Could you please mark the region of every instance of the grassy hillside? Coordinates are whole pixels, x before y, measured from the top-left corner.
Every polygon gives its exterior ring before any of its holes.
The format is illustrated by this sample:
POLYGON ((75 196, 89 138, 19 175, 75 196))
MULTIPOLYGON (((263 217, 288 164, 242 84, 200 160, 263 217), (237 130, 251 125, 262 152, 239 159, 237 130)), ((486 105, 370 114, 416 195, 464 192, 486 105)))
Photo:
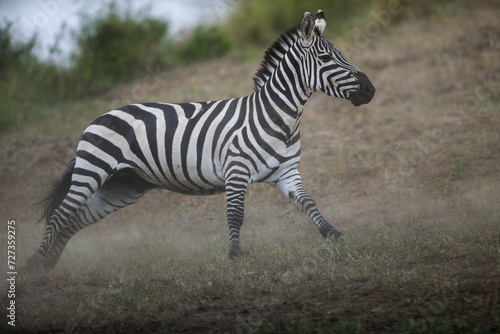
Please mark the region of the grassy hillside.
MULTIPOLYGON (((429 14, 412 16, 411 7, 405 7, 389 22, 372 31, 377 19, 371 15, 364 21, 353 22, 352 30, 339 37, 329 31, 330 40, 348 54, 351 61, 366 72, 378 90, 371 104, 355 109, 349 102, 317 94, 308 102, 301 127, 303 154, 300 170, 304 181, 324 215, 346 235, 346 243, 331 244, 323 240, 315 228, 285 197, 266 185, 252 185, 246 203, 246 218, 241 237, 249 256, 231 262, 226 255, 228 238, 224 196, 192 197, 161 191, 152 192, 135 204, 82 231, 70 241, 55 271, 16 279, 17 330, 24 332, 230 332, 360 333, 373 332, 439 333, 460 332, 491 333, 500 332, 500 105, 500 6, 489 2, 460 6, 460 2, 443 6, 429 14)), ((150 67, 138 81, 119 85, 105 93, 75 101, 63 101, 40 108, 35 119, 0 137, 0 186, 2 219, 16 219, 17 263, 22 264, 38 247, 43 226, 34 224, 39 212, 27 210, 62 173, 85 126, 105 111, 130 102, 211 100, 249 94, 259 58, 245 61, 223 60, 168 70, 161 67, 150 67)), ((6 253, 7 228, 0 232, 2 254, 6 253)), ((6 308, 2 306, 0 327, 12 331, 6 323, 6 308)), ((2 305, 10 300, 3 293, 2 305)), ((0 267, 7 273, 6 261, 0 267)))

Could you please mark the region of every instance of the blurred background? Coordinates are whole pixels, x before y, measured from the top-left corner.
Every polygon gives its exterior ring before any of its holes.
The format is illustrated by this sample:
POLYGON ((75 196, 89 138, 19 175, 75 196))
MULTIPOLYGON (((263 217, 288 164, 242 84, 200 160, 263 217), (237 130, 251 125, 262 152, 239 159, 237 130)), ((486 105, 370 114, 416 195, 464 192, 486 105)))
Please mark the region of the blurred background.
MULTIPOLYGON (((163 70, 216 58, 227 57, 234 60, 259 59, 266 47, 283 31, 298 22, 305 11, 315 12, 319 7, 326 12, 328 21, 327 37, 334 35, 348 39, 353 33, 352 28, 356 22, 367 17, 373 9, 386 8, 391 1, 385 0, 372 1, 369 5, 362 1, 311 1, 293 0, 289 1, 195 0, 182 0, 156 1, 152 0, 106 1, 25 0, 17 1, 0 0, 0 98, 3 102, 0 106, 0 131, 14 128, 29 121, 29 116, 43 104, 50 104, 70 99, 78 99, 107 90, 115 84, 126 81, 130 83, 144 75, 146 68, 161 67, 163 70)), ((432 10, 433 1, 419 1, 412 10, 412 15, 421 15, 432 10)), ((395 8, 402 6, 398 0, 395 8)))

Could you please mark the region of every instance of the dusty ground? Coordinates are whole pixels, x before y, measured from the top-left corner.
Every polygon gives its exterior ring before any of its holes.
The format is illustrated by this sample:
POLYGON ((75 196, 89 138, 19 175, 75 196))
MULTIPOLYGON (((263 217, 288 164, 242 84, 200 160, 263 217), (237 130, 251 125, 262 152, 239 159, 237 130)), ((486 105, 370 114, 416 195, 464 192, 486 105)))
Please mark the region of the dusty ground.
MULTIPOLYGON (((469 304, 482 310, 499 330, 500 242, 500 34, 499 7, 479 6, 474 8, 452 8, 424 19, 412 20, 410 15, 382 29, 364 47, 350 50, 349 59, 365 71, 377 88, 377 95, 369 105, 355 108, 348 102, 317 94, 308 102, 301 127, 303 155, 300 169, 305 183, 324 215, 357 246, 350 250, 357 255, 363 247, 376 248, 378 240, 413 240, 412 250, 398 248, 407 258, 386 264, 388 274, 400 266, 419 279, 381 274, 354 274, 346 259, 334 263, 335 269, 347 276, 328 288, 336 290, 335 296, 326 300, 324 290, 315 289, 306 264, 288 269, 273 246, 291 244, 323 250, 323 242, 314 227, 278 192, 264 185, 252 185, 246 204, 246 220, 242 231, 244 246, 262 257, 262 249, 269 250, 280 277, 300 277, 305 283, 290 296, 261 294, 242 300, 237 312, 225 303, 226 297, 207 298, 207 305, 176 313, 173 305, 158 306, 165 312, 171 311, 164 321, 156 314, 142 330, 209 331, 213 328, 228 332, 262 330, 286 331, 285 323, 307 308, 307 316, 323 325, 364 316, 354 310, 373 305, 366 322, 392 303, 383 297, 397 295, 393 289, 428 290, 421 297, 423 310, 432 313, 432 307, 445 309, 440 293, 456 295, 457 309, 467 310, 469 304), (231 321, 224 321, 222 315, 233 316, 235 311, 249 327, 231 327, 231 321), (447 277, 445 286, 438 283, 443 277, 432 271, 426 276, 417 269, 441 268, 447 277), (326 304, 331 311, 327 323, 322 309, 326 304), (380 284, 383 277, 394 280, 394 285, 380 284), (273 326, 256 326, 260 319, 273 326), (459 303, 461 292, 467 297, 459 303)), ((45 321, 29 304, 42 305, 42 300, 32 297, 37 293, 53 303, 66 304, 68 296, 103 294, 113 296, 122 279, 113 262, 142 261, 156 245, 168 253, 166 263, 179 265, 184 258, 195 268, 197 254, 224 262, 227 239, 223 196, 200 198, 157 191, 147 195, 138 203, 79 233, 69 244, 61 260, 59 271, 38 281, 20 280, 20 320, 28 330, 64 330, 63 319, 45 321), (83 283, 87 269, 105 280, 105 284, 83 283), (84 275, 80 280, 72 272, 84 275)), ((20 265, 38 246, 42 225, 33 225, 39 212, 26 210, 43 195, 51 182, 57 179, 73 153, 81 131, 91 120, 112 107, 134 100, 165 101, 183 101, 217 99, 251 93, 251 78, 259 63, 221 62, 157 73, 131 85, 124 85, 101 97, 76 106, 64 105, 55 108, 68 108, 73 113, 57 117, 57 122, 31 125, 21 132, 3 135, 0 151, 0 204, 3 222, 15 218, 17 225, 17 260, 20 265)), ((92 330, 127 331, 117 324, 125 319, 111 318, 92 330)), ((153 275, 149 284, 167 285, 178 292, 180 282, 153 275)), ((377 260, 377 254, 363 253, 359 261, 377 260)), ((140 320, 127 314, 127 325, 139 326, 140 320)), ((94 327, 78 322, 75 328, 84 331, 94 327)), ((2 253, 6 248, 6 228, 2 232, 2 253)), ((267 266, 256 260, 252 272, 267 266)), ((314 327, 292 327, 306 332, 315 331, 314 327)), ((384 324, 378 323, 374 330, 383 330, 384 324)), ((6 264, 2 260, 2 271, 7 273, 6 264)), ((408 306, 407 312, 420 312, 408 306)), ((229 262, 227 271, 235 270, 229 262)), ((237 263, 248 269, 249 264, 237 263)))

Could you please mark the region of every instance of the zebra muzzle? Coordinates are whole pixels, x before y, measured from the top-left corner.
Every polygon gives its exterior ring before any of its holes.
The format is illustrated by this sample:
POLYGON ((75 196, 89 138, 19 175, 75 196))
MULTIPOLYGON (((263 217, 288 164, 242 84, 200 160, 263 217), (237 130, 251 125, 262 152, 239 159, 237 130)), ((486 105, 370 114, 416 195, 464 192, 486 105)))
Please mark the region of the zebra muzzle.
POLYGON ((357 91, 353 92, 349 95, 349 99, 354 106, 358 106, 369 103, 371 101, 375 94, 376 89, 375 88, 367 76, 362 72, 358 72, 354 75, 358 81, 359 85, 359 89, 357 91))

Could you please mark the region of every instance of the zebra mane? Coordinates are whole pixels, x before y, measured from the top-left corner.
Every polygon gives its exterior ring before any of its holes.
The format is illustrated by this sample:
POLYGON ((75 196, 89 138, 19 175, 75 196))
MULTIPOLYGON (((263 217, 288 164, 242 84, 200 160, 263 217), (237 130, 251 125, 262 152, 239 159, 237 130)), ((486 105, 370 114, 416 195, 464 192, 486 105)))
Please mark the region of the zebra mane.
POLYGON ((280 35, 266 52, 260 66, 255 75, 254 79, 254 89, 257 91, 263 86, 271 76, 278 66, 282 59, 284 55, 289 49, 297 39, 299 35, 299 29, 300 25, 296 25, 280 35))

